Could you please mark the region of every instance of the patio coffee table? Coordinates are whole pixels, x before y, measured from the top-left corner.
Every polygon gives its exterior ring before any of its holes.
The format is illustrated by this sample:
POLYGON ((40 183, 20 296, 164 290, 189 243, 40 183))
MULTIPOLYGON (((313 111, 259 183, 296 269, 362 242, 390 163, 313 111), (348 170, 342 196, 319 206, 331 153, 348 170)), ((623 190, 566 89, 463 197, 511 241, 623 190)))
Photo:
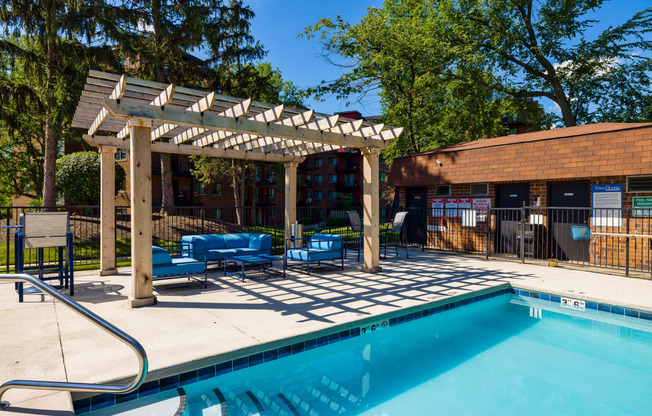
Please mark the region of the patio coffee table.
MULTIPOLYGON (((263 272, 269 270, 273 270, 271 266, 266 268, 266 264, 269 263, 273 266, 273 261, 282 261, 283 257, 264 254, 260 254, 256 255, 245 255, 228 257, 224 259, 224 272, 225 276, 228 275, 241 278, 244 282, 245 274, 245 265, 254 265, 258 264, 262 265, 263 272), (240 276, 227 271, 227 263, 230 262, 241 266, 241 271, 240 276)), ((283 277, 285 277, 285 271, 283 271, 283 277)))

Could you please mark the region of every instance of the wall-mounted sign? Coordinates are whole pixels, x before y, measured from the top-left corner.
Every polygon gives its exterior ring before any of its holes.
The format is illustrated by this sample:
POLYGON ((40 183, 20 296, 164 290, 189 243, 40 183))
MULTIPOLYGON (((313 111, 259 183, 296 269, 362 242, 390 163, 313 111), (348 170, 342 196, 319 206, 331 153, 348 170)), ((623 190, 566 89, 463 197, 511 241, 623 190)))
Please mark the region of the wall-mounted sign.
POLYGON ((452 218, 454 217, 458 217, 458 212, 457 208, 458 206, 458 199, 456 198, 448 198, 445 200, 446 206, 446 217, 452 218))
POLYGON ((472 202, 472 208, 479 213, 484 213, 484 214, 488 213, 488 212, 491 207, 491 198, 474 198, 472 202))
POLYGON ((458 201, 458 208, 461 209, 471 209, 472 207, 472 199, 470 198, 459 198, 458 201))
POLYGON ((633 216, 638 217, 652 217, 652 197, 632 197, 632 207, 634 208, 633 212, 633 216))
POLYGON ((434 198, 436 199, 432 199, 432 216, 435 217, 442 217, 444 214, 444 199, 442 198, 434 198))
POLYGON ((592 187, 592 205, 593 209, 592 218, 592 225, 597 226, 614 227, 618 227, 622 226, 622 184, 594 184, 592 187))

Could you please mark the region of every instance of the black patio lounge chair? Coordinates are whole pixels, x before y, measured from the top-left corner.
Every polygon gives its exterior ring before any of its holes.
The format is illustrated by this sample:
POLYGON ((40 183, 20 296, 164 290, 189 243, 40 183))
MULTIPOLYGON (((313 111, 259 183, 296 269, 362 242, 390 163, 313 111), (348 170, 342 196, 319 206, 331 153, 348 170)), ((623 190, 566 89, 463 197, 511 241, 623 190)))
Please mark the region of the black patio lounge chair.
POLYGON ((357 248, 358 254, 357 261, 360 261, 360 256, 362 236, 362 222, 359 215, 357 211, 345 211, 348 218, 349 222, 347 229, 346 239, 346 243, 344 247, 344 257, 345 259, 350 241, 349 238, 349 229, 353 235, 358 234, 357 239, 357 248))
MULTIPOLYGON (((387 257, 387 253, 388 239, 390 232, 393 237, 393 244, 395 248, 397 257, 398 255, 398 246, 405 247, 406 253, 406 258, 409 258, 407 243, 407 239, 404 232, 402 232, 404 227, 406 217, 408 213, 407 211, 396 212, 391 227, 387 228, 381 228, 380 231, 384 236, 384 250, 385 258, 387 257), (402 245, 401 240, 403 240, 402 245)), ((381 234, 381 242, 383 236, 381 234)))

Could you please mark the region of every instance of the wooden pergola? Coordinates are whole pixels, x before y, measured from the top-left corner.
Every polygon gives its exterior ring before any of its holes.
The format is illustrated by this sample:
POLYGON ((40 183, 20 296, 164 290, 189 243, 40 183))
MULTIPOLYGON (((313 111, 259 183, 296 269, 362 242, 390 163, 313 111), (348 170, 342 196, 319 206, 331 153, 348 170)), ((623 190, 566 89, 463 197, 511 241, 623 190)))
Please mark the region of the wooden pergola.
POLYGON ((223 95, 96 71, 90 71, 71 126, 88 130, 83 139, 101 152, 101 275, 116 273, 115 252, 115 187, 114 154, 118 148, 130 150, 131 253, 133 282, 130 303, 134 307, 156 303, 152 287, 152 185, 151 152, 219 157, 285 163, 285 234, 288 239, 291 226, 296 220, 296 183, 297 165, 309 155, 349 147, 361 149, 363 157, 363 174, 364 264, 361 270, 372 273, 380 271, 379 262, 379 153, 390 141, 401 134, 402 129, 329 115, 223 95))

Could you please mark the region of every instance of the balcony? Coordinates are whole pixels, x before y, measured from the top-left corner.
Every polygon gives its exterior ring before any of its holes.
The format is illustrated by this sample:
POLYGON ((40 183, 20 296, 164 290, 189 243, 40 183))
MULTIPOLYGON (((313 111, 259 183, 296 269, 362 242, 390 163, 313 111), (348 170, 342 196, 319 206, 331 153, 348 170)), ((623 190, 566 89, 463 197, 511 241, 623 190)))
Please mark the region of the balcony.
POLYGON ((355 189, 360 187, 359 183, 355 181, 338 181, 336 187, 339 189, 355 189))
POLYGON ((339 164, 336 168, 336 171, 341 172, 345 172, 358 171, 360 170, 358 165, 354 163, 350 163, 352 164, 344 164, 343 166, 339 166, 339 164))

